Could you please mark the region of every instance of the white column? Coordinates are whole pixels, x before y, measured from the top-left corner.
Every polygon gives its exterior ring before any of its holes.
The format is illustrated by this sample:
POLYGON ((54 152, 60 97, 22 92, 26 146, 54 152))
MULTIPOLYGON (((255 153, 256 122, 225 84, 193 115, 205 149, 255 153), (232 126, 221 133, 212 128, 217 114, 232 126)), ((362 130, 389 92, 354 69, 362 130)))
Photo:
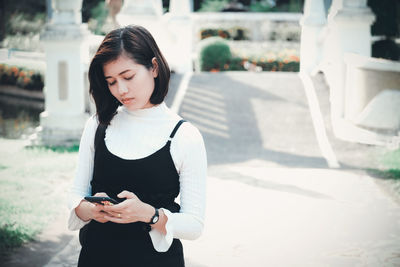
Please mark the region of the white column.
POLYGON ((152 35, 156 41, 161 48, 165 42, 165 35, 166 37, 165 28, 161 20, 163 13, 162 4, 162 0, 124 0, 124 2, 120 12, 116 16, 118 24, 122 26, 133 25, 139 25, 145 27, 152 35))
POLYGON ((193 10, 193 4, 191 0, 170 0, 169 11, 171 13, 175 15, 176 16, 185 16, 190 15, 190 14, 193 10))
POLYGON ((159 23, 159 19, 163 13, 162 4, 162 0, 125 0, 122 7, 120 12, 116 15, 117 22, 122 26, 126 26, 131 24, 140 25, 146 28, 151 32, 153 32, 159 23))
POLYGON ((320 0, 306 0, 304 6, 304 15, 300 21, 301 27, 301 36, 300 59, 300 71, 308 73, 311 71, 319 64, 321 55, 321 50, 322 48, 318 41, 319 36, 321 31, 326 23, 326 16, 325 11, 324 2, 320 0))
POLYGON ((177 72, 184 72, 192 70, 192 22, 190 17, 193 5, 191 0, 170 0, 170 12, 164 15, 162 11, 162 0, 125 0, 121 11, 117 16, 118 23, 122 26, 133 24, 140 25, 146 28, 153 36, 172 69, 177 72))
POLYGON ((177 72, 183 73, 192 71, 193 67, 192 56, 193 38, 193 25, 191 17, 192 7, 192 0, 171 0, 170 3, 169 14, 166 16, 168 33, 171 37, 169 47, 166 47, 166 56, 172 69, 173 69, 177 72))
POLYGON ((371 37, 370 28, 375 18, 369 7, 367 7, 366 0, 333 0, 331 11, 328 17, 328 35, 325 41, 325 48, 324 46, 326 60, 329 67, 326 71, 328 82, 330 86, 331 96, 331 113, 333 121, 336 119, 344 118, 345 112, 345 94, 346 69, 344 58, 344 53, 354 53, 367 56, 371 56, 371 37))
POLYGON ((41 144, 53 146, 66 146, 78 144, 84 125, 89 116, 85 111, 85 79, 84 75, 85 71, 83 62, 88 62, 89 50, 84 43, 85 39, 89 33, 85 25, 81 23, 81 11, 82 0, 73 0, 67 1, 57 0, 53 0, 53 20, 46 26, 45 30, 41 35, 41 41, 43 42, 46 56, 46 65, 45 86, 44 90, 45 96, 45 110, 40 116, 40 126, 37 139, 41 144))

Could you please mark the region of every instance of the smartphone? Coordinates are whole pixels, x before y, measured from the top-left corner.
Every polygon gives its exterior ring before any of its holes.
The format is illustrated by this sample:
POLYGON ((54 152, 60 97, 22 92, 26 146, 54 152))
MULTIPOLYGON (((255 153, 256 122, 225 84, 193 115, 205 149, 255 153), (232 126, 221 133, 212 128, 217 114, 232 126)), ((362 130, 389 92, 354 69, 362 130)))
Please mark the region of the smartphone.
POLYGON ((109 197, 92 196, 88 196, 84 198, 84 199, 90 202, 98 203, 104 205, 112 205, 120 203, 118 201, 114 199, 109 197))

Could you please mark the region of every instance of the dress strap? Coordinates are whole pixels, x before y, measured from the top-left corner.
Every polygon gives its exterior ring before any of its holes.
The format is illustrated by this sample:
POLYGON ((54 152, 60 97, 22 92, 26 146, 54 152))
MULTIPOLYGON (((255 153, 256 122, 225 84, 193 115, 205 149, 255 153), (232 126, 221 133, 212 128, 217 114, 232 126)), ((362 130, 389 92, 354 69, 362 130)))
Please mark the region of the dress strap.
POLYGON ((97 128, 95 133, 94 144, 95 150, 98 146, 99 147, 101 141, 104 140, 105 135, 105 131, 106 131, 108 125, 106 125, 99 123, 98 127, 97 128))
POLYGON ((169 138, 169 141, 173 138, 178 129, 182 123, 186 121, 187 120, 183 120, 183 119, 179 121, 173 130, 169 138))

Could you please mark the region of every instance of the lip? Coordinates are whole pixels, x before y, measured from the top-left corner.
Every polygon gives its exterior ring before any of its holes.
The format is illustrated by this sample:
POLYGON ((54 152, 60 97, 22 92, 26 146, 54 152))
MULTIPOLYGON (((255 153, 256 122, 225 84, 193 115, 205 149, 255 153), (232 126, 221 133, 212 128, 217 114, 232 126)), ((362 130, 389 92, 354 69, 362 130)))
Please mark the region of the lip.
POLYGON ((124 98, 120 101, 125 105, 126 104, 128 104, 132 102, 134 98, 133 97, 131 98, 124 98))

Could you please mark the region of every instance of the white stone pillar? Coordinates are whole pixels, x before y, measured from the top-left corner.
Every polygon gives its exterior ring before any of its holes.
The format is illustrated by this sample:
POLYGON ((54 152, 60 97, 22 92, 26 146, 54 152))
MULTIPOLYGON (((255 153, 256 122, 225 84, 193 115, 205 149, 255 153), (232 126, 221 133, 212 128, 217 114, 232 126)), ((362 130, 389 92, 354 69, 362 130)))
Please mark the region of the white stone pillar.
POLYGON ((159 25, 159 20, 163 13, 162 6, 162 0, 125 0, 122 7, 121 11, 117 14, 116 18, 118 23, 122 26, 126 26, 131 24, 140 25, 144 27, 148 30, 154 35, 154 33, 157 29, 159 25))
POLYGON ((171 0, 170 3, 169 13, 167 17, 168 33, 173 37, 168 39, 172 42, 166 48, 166 56, 169 63, 174 70, 181 73, 189 72, 193 70, 192 52, 193 44, 193 25, 191 17, 192 7, 192 0, 171 0))
POLYGON ((190 15, 190 14, 193 10, 193 4, 191 0, 170 0, 169 11, 171 13, 175 15, 176 16, 185 16, 190 15))
POLYGON ((163 52, 163 47, 168 47, 165 40, 167 35, 165 32, 165 26, 162 21, 163 10, 162 7, 162 0, 124 0, 124 2, 120 13, 116 16, 118 24, 122 26, 132 25, 139 25, 145 27, 152 35, 163 52))
POLYGON ((321 31, 326 23, 326 16, 325 11, 324 2, 320 0, 306 0, 304 6, 304 15, 300 21, 301 27, 301 35, 300 58, 300 71, 308 73, 310 72, 319 64, 321 56, 321 50, 322 48, 318 41, 319 36, 321 31))
POLYGON ((193 41, 191 13, 193 4, 191 0, 170 0, 170 12, 163 16, 162 0, 125 0, 121 11, 117 16, 118 23, 122 26, 133 24, 140 25, 150 31, 168 62, 171 69, 177 72, 186 72, 192 69, 192 53, 193 41))
POLYGON ((375 17, 367 5, 366 0, 333 0, 332 7, 328 19, 328 35, 325 41, 325 57, 329 66, 327 76, 331 94, 331 113, 333 120, 337 119, 344 118, 345 114, 345 96, 346 68, 344 58, 344 53, 354 53, 367 56, 371 56, 371 38, 370 27, 374 21, 375 17))
POLYGON ((89 115, 85 111, 85 74, 84 62, 88 61, 89 51, 84 42, 89 33, 86 26, 81 23, 81 12, 82 0, 71 0, 67 1, 59 0, 52 0, 53 18, 51 22, 47 24, 45 30, 41 35, 41 41, 43 42, 46 56, 46 65, 45 86, 44 90, 45 96, 45 111, 40 114, 40 126, 37 139, 41 144, 53 146, 67 146, 78 144, 86 121, 89 115))

